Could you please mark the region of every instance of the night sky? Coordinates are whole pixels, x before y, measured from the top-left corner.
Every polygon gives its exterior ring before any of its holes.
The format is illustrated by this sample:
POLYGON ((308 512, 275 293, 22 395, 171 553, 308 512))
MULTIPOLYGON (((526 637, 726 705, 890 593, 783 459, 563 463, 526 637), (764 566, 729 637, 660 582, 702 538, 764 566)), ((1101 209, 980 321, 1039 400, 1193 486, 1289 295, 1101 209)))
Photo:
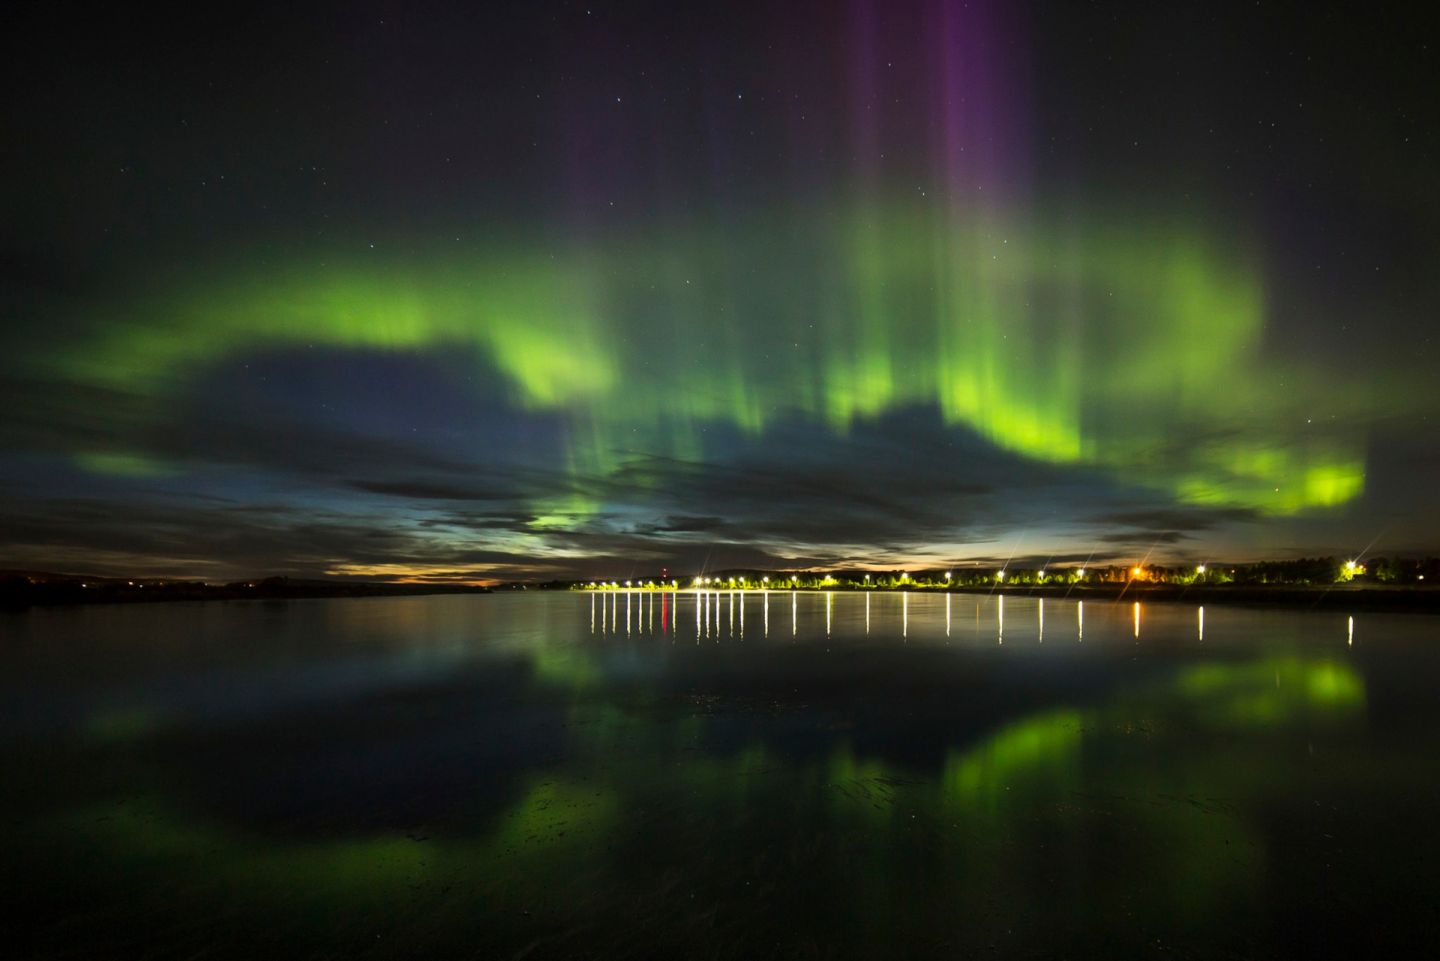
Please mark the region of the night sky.
POLYGON ((1435 36, 1420 4, 1018 3, 950 0, 765 3, 531 3, 202 5, 181 11, 11 3, 0 16, 5 84, 0 281, 0 567, 224 579, 270 573, 464 581, 759 566, 934 566, 992 561, 1186 561, 1435 550, 1439 545, 1440 101, 1435 36))

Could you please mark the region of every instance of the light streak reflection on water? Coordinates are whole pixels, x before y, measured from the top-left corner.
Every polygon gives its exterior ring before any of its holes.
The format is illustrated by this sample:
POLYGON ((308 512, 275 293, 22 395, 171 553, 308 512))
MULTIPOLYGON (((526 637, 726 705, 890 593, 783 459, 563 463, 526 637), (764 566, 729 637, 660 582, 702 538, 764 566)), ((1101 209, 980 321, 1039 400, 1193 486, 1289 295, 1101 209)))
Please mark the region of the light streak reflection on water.
MULTIPOLYGON (((837 638, 860 637, 935 640, 954 637, 954 593, 933 594, 905 591, 876 594, 872 592, 790 590, 791 637, 802 638, 812 629, 817 636, 837 638)), ((770 591, 692 589, 660 592, 661 618, 655 618, 655 591, 622 589, 594 591, 588 601, 588 632, 598 635, 619 635, 620 607, 625 606, 624 634, 649 635, 669 633, 672 618, 678 618, 685 603, 694 606, 697 642, 702 639, 744 638, 746 609, 750 593, 760 593, 762 636, 769 637, 770 591)), ((1066 605, 1074 605, 1074 642, 1086 640, 1086 601, 996 594, 977 598, 975 640, 979 640, 986 606, 993 606, 994 645, 1032 640, 1039 645, 1045 641, 1048 612, 1053 636, 1057 605, 1060 617, 1067 617, 1066 605)), ((1207 643, 1206 608, 1202 605, 1151 603, 1147 611, 1141 601, 1091 602, 1092 632, 1098 640, 1113 641, 1121 630, 1132 642, 1139 642, 1143 626, 1147 636, 1169 637, 1178 611, 1190 618, 1189 643, 1207 643)), ((1345 646, 1354 646, 1354 616, 1346 618, 1345 646)), ((1222 618, 1220 642, 1225 640, 1222 618)))

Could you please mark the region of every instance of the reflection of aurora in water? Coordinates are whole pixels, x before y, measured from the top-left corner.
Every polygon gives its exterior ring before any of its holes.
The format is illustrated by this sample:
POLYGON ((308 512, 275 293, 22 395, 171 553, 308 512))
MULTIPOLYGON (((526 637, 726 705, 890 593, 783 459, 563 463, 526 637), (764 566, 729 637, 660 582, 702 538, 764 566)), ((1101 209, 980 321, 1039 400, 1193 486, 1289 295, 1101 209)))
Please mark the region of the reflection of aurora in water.
POLYGON ((997 643, 999 599, 956 594, 947 635, 945 597, 872 594, 834 594, 781 591, 766 635, 762 597, 728 599, 634 594, 627 634, 624 595, 564 594, 125 608, 111 637, 87 630, 102 612, 76 611, 60 644, 55 620, 37 621, 0 685, 21 728, 0 727, 0 759, 12 773, 0 809, 18 828, 6 836, 0 870, 24 876, 22 911, 70 919, 76 898, 94 906, 78 920, 38 925, 37 955, 100 939, 183 953, 225 925, 237 953, 273 940, 377 956, 512 955, 541 938, 538 955, 624 954, 640 930, 648 945, 686 956, 702 943, 736 959, 839 942, 855 957, 944 940, 980 950, 1000 935, 1027 951, 1099 938, 1138 948, 1155 937, 1209 946, 1228 925, 1257 945, 1288 945, 1292 927, 1270 928, 1247 912, 1293 896, 1326 863, 1346 868, 1336 896, 1370 905, 1384 893, 1355 861, 1398 843, 1372 825, 1408 824, 1405 806, 1431 744, 1432 692, 1398 693, 1383 660, 1425 633, 1423 619, 1366 614, 1351 646, 1343 616, 1209 608, 1203 641, 1191 607, 1147 603, 1140 639, 1133 637, 1131 605, 1088 603, 1084 641, 1069 602, 1047 600, 1042 644, 1037 602, 1007 597, 1004 645, 997 643), (57 669, 79 657, 95 668, 85 681, 57 669))
MULTIPOLYGON (((362 265, 338 258, 274 273, 196 277, 128 306, 54 360, 66 375, 91 384, 150 385, 158 405, 214 368, 266 350, 329 347, 431 353, 473 350, 479 370, 492 369, 516 407, 562 414, 569 424, 571 470, 604 473, 617 467, 616 451, 695 456, 706 424, 726 424, 761 435, 770 421, 799 415, 842 434, 853 421, 912 406, 927 406, 1005 449, 1050 463, 1098 466, 1196 503, 1247 506, 1279 514, 1342 503, 1360 492, 1363 480, 1362 438, 1333 427, 1293 431, 1335 389, 1317 373, 1262 356, 1265 294, 1243 251, 1198 221, 1052 227, 980 215, 956 217, 893 202, 760 220, 711 235, 652 233, 597 253, 553 248, 362 265), (1181 450, 1166 441, 1176 434, 1216 438, 1181 450)), ((97 449, 84 456, 96 468, 146 470, 144 452, 97 449)))
MULTIPOLYGON (((370 926, 406 938, 381 955, 472 937, 485 947, 504 948, 533 926, 571 932, 586 946, 622 944, 633 911, 646 918, 659 942, 688 943, 693 895, 705 910, 735 901, 753 881, 773 893, 777 871, 800 870, 814 890, 852 917, 845 925, 862 949, 875 949, 901 902, 926 906, 923 924, 973 928, 1000 898, 1004 915, 1019 907, 1006 899, 1054 871, 1056 856, 1082 875, 1051 880, 1049 898, 1062 898, 1055 921, 1069 937, 1084 937, 1093 905, 1127 904, 1130 911, 1187 931, 1257 895, 1264 852, 1248 808, 1236 809, 1234 798, 1258 805, 1275 786, 1270 749, 1236 752, 1226 733, 1235 725, 1272 736, 1353 722, 1364 703, 1364 682, 1342 661, 1295 656, 1236 663, 1216 661, 1183 668, 1168 679, 1113 693, 1099 703, 1022 716, 947 754, 939 773, 857 754, 842 733, 828 752, 808 759, 764 738, 736 751, 696 753, 686 746, 707 743, 707 717, 637 721, 634 708, 592 700, 604 663, 567 646, 567 656, 541 652, 534 681, 582 697, 570 706, 571 745, 564 768, 536 770, 515 787, 513 804, 498 813, 402 833, 302 840, 256 836, 245 825, 188 815, 163 795, 129 798, 120 808, 106 802, 53 817, 35 839, 62 861, 89 851, 85 885, 96 898, 137 871, 169 878, 163 903, 139 902, 138 910, 203 915, 217 896, 263 915, 284 938, 371 939, 370 926), (1146 729, 1143 755, 1133 747, 1137 724, 1146 729), (1163 777, 1148 759, 1169 757, 1163 777), (672 871, 685 879, 680 896, 671 886, 672 871), (1106 841, 1114 831, 1126 832, 1124 845, 1106 841), (1144 876, 1143 893, 1123 878, 1144 876), (363 934, 347 918, 368 917, 363 934)), ((727 933, 734 957, 747 949, 749 934, 727 933)))

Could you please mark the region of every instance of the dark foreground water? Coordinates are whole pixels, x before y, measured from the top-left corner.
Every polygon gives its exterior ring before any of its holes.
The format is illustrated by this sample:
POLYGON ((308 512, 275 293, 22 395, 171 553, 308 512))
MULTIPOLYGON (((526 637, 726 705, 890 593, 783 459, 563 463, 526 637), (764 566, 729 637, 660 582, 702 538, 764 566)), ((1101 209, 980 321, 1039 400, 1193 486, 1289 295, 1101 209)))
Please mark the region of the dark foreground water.
POLYGON ((571 594, 225 603, 52 610, 0 616, 0 863, 7 957, 199 957, 562 957, 1427 957, 1440 945, 1440 619, 1415 615, 1357 615, 1118 604, 983 598, 774 592, 697 607, 695 595, 597 598, 571 594))

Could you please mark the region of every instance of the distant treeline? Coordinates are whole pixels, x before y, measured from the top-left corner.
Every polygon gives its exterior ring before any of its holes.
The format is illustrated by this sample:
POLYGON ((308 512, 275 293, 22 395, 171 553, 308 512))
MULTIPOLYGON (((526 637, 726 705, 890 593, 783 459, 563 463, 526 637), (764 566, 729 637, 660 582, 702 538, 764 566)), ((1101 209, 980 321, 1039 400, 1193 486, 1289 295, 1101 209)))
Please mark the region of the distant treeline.
POLYGON ((178 601, 394 596, 430 594, 486 593, 489 589, 464 585, 441 585, 352 582, 331 582, 274 577, 223 584, 212 584, 196 581, 92 579, 51 575, 8 574, 0 577, 0 607, 19 608, 34 606, 110 603, 138 603, 178 601))

